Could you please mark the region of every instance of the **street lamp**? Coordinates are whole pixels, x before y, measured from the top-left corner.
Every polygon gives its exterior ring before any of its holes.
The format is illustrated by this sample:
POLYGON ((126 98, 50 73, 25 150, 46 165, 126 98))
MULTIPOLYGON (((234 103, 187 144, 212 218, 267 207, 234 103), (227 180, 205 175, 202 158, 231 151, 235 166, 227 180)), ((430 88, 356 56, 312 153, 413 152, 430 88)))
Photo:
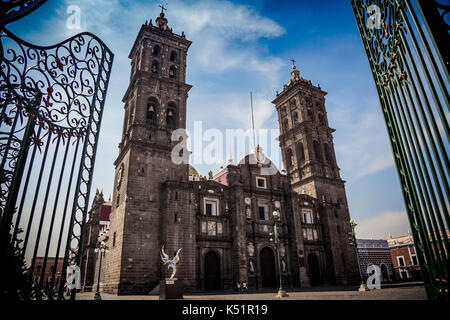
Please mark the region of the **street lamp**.
POLYGON ((102 242, 98 242, 95 249, 94 250, 97 254, 99 251, 100 255, 99 267, 98 276, 97 290, 94 297, 94 300, 101 300, 100 289, 100 280, 101 270, 102 258, 105 253, 109 252, 108 247, 103 240, 102 242))
POLYGON ((359 290, 360 291, 368 291, 368 289, 365 283, 364 282, 361 268, 359 258, 357 247, 356 237, 355 232, 355 228, 357 225, 353 219, 351 220, 350 221, 350 225, 352 230, 351 233, 351 239, 349 239, 353 242, 349 243, 354 246, 357 259, 357 262, 361 280, 361 284, 359 290))
POLYGON ((277 211, 273 211, 274 227, 274 237, 276 248, 277 254, 277 258, 279 274, 279 289, 276 297, 280 298, 284 297, 288 297, 288 294, 283 290, 282 283, 282 276, 281 271, 282 273, 280 260, 279 245, 279 240, 277 228, 277 224, 280 220, 280 213, 277 211))

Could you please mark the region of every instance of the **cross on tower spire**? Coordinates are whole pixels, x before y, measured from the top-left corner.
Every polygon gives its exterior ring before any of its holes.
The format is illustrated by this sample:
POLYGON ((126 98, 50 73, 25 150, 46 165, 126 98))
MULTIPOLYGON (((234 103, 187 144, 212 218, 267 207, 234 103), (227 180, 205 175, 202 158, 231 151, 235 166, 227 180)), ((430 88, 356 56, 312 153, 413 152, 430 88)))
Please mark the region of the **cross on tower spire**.
MULTIPOLYGON (((159 5, 159 6, 162 10, 163 15, 164 14, 164 10, 168 10, 162 5, 159 5)), ((166 3, 166 5, 167 5, 167 4, 166 3)))
POLYGON ((293 59, 291 59, 291 60, 293 64, 294 66, 296 61, 293 59))

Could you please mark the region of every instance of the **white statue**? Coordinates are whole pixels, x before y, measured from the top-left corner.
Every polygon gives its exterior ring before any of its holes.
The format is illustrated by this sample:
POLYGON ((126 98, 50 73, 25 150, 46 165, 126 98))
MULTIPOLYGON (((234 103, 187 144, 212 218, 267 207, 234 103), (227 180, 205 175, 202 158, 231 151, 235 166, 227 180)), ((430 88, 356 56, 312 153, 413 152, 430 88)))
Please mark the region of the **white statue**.
POLYGON ((246 214, 247 218, 251 219, 251 211, 250 207, 247 207, 246 210, 246 214))
POLYGON ((179 254, 182 249, 183 248, 178 249, 178 250, 174 258, 173 259, 169 259, 169 257, 164 251, 164 246, 162 247, 161 258, 164 263, 164 265, 168 264, 168 269, 172 268, 173 271, 170 278, 167 280, 177 280, 174 277, 176 273, 176 265, 179 261, 179 254))
POLYGON ((254 254, 254 247, 252 243, 249 243, 248 246, 248 250, 249 256, 253 256, 254 254))
POLYGON ((284 257, 285 255, 285 247, 283 246, 281 246, 280 251, 281 256, 284 257))

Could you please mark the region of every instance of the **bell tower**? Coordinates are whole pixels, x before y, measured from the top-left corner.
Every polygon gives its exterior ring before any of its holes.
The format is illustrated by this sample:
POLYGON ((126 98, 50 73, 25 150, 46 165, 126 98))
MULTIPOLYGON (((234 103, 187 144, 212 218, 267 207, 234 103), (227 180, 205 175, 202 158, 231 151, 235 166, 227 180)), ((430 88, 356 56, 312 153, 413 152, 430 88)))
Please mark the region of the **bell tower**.
POLYGON ((104 291, 119 294, 147 294, 160 280, 159 264, 161 245, 160 227, 161 222, 160 197, 161 184, 167 180, 188 181, 188 164, 175 164, 171 157, 172 149, 178 142, 171 139, 173 130, 186 128, 186 102, 191 86, 185 83, 186 75, 186 57, 191 41, 186 39, 184 33, 178 35, 172 32, 162 6, 162 11, 156 21, 156 26, 151 21, 142 25, 129 55, 131 62, 131 70, 128 88, 123 98, 124 108, 124 116, 122 139, 119 145, 119 154, 115 162, 115 173, 110 230, 108 244, 110 252, 106 256, 102 287, 104 291))
POLYGON ((349 245, 350 219, 344 183, 340 176, 335 154, 332 133, 336 130, 329 127, 325 104, 326 93, 318 86, 312 85, 311 81, 300 77, 300 72, 293 63, 290 80, 284 87, 282 92, 278 93, 273 102, 276 106, 280 129, 280 135, 279 139, 282 152, 283 163, 291 182, 292 189, 299 194, 306 194, 317 199, 320 203, 319 210, 324 232, 324 241, 327 253, 327 265, 329 274, 336 276, 331 281, 340 284, 345 284, 354 280, 358 273, 354 248, 349 245))

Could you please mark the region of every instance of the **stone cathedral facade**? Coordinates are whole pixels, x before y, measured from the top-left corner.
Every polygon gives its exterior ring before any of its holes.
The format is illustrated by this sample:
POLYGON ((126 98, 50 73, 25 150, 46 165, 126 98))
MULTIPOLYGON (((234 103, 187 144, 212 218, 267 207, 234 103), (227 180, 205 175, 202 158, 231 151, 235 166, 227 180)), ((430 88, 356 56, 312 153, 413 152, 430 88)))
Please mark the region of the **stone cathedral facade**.
POLYGON ((346 284, 354 281, 358 273, 354 248, 349 245, 350 220, 344 185, 335 158, 332 137, 333 130, 328 125, 325 108, 325 92, 303 79, 294 66, 290 81, 274 100, 280 124, 280 145, 287 174, 283 174, 276 170, 267 176, 262 169, 274 166, 269 160, 261 161, 259 148, 236 164, 230 164, 208 179, 190 179, 195 170, 187 164, 176 165, 171 160, 171 152, 175 143, 170 140, 173 129, 186 128, 187 98, 191 86, 186 83, 186 58, 191 41, 172 32, 162 12, 155 23, 143 24, 130 52, 131 66, 130 83, 123 99, 125 112, 122 139, 119 145, 119 154, 114 164, 116 169, 108 241, 109 251, 102 262, 101 289, 106 292, 121 294, 148 294, 168 273, 160 259, 161 246, 172 258, 178 248, 182 248, 176 276, 183 281, 187 290, 226 290, 234 288, 237 281, 251 282, 254 288, 277 287, 280 272, 286 287, 303 287, 325 284, 346 284), (281 268, 277 267, 275 246, 272 240, 273 224, 272 213, 275 209, 281 213, 281 220, 279 224, 281 268))

